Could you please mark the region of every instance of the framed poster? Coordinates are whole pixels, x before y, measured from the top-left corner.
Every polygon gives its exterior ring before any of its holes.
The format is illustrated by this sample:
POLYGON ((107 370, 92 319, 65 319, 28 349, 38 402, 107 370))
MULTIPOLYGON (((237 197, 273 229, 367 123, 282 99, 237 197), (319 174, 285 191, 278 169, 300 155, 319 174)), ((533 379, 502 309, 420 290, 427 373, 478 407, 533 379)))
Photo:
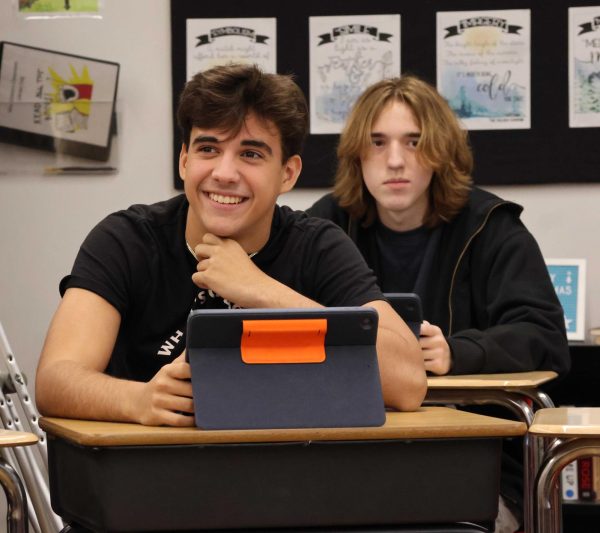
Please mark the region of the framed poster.
POLYGON ((554 287, 559 300, 564 310, 565 324, 568 340, 585 340, 585 315, 586 259, 546 259, 546 264, 554 287))
POLYGON ((6 42, 0 42, 0 141, 58 152, 95 160, 108 161, 110 154, 119 68, 120 64, 6 42))
POLYGON ((256 64, 263 70, 267 72, 276 72, 276 18, 228 18, 212 19, 202 18, 186 19, 186 37, 187 41, 186 54, 186 80, 191 79, 193 75, 200 71, 206 70, 214 66, 230 62, 256 64))
POLYGON ((600 5, 593 7, 569 7, 569 124, 570 128, 600 127, 600 5))
POLYGON ((531 124, 530 109, 531 78, 530 69, 530 9, 512 10, 437 12, 437 88, 468 130, 529 129, 531 124))
POLYGON ((367 87, 383 79, 400 75, 400 14, 391 15, 371 15, 320 17, 309 17, 310 100, 310 134, 337 134, 341 132, 351 108, 358 97, 367 87))
POLYGON ((81 17, 92 18, 102 18, 100 13, 103 9, 104 0, 12 0, 18 12, 24 19, 48 19, 81 17))

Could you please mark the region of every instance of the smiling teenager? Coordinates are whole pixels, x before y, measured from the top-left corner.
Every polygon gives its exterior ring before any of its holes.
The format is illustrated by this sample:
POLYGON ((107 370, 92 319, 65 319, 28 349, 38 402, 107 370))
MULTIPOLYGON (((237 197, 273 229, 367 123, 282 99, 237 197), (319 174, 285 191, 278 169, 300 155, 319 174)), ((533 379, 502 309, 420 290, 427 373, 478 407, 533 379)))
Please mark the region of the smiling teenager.
POLYGON ((194 424, 189 364, 185 361, 185 326, 190 310, 208 308, 292 308, 330 306, 370 306, 378 311, 377 350, 385 404, 396 409, 413 410, 420 406, 426 390, 426 377, 418 343, 405 323, 396 315, 384 299, 373 274, 349 238, 336 225, 275 204, 279 195, 292 189, 303 167, 300 153, 307 130, 308 115, 305 97, 290 76, 264 73, 254 66, 226 65, 198 73, 183 87, 177 113, 182 139, 179 166, 185 194, 151 205, 135 205, 107 216, 90 233, 82 245, 70 275, 63 278, 59 287, 63 297, 50 326, 36 376, 36 400, 43 415, 134 422, 153 425, 189 426, 194 424))

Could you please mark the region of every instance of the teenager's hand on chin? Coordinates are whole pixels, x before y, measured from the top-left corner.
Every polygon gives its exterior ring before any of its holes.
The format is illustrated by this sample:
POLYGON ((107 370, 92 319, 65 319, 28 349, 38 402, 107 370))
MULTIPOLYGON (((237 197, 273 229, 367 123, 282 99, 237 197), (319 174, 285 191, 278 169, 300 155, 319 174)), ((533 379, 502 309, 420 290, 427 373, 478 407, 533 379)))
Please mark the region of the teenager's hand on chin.
POLYGON ((194 248, 199 260, 196 273, 192 276, 194 283, 201 288, 212 290, 229 301, 242 307, 261 307, 261 295, 274 280, 265 274, 255 265, 246 252, 235 240, 218 237, 212 234, 204 234, 203 242, 194 248))
POLYGON ((155 426, 163 425, 174 426, 193 426, 195 422, 193 415, 194 411, 192 395, 191 374, 190 364, 185 361, 185 351, 172 362, 162 367, 152 379, 141 387, 139 396, 135 398, 138 415, 138 420, 141 424, 155 426))
POLYGON ((452 363, 451 350, 441 329, 437 326, 433 325, 424 320, 421 326, 421 330, 419 342, 421 346, 424 359, 425 370, 437 375, 444 375, 449 373, 452 363))

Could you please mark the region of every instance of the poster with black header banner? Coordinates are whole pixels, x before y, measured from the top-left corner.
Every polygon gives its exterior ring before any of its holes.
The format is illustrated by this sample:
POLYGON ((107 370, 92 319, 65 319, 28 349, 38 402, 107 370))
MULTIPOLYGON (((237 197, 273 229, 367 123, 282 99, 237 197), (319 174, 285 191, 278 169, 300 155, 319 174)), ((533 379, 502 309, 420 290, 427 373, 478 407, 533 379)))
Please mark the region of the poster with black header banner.
POLYGON ((310 67, 310 134, 337 134, 341 132, 349 112, 359 95, 372 84, 386 78, 400 75, 400 15, 360 15, 362 16, 309 17, 310 67))
POLYGON ((232 62, 258 65, 264 72, 276 72, 276 18, 266 18, 188 19, 186 26, 187 49, 186 47, 187 75, 188 80, 196 73, 216 66, 232 62))
POLYGON ((569 123, 571 128, 581 128, 600 127, 600 5, 592 7, 575 7, 569 8, 569 123))
POLYGON ((467 130, 529 129, 531 125, 530 104, 531 83, 530 68, 530 10, 512 10, 437 12, 437 87, 467 130))
POLYGON ((7 42, 0 42, 0 142, 4 142, 67 154, 98 161, 109 161, 114 128, 114 117, 119 68, 119 64, 111 62, 7 42))

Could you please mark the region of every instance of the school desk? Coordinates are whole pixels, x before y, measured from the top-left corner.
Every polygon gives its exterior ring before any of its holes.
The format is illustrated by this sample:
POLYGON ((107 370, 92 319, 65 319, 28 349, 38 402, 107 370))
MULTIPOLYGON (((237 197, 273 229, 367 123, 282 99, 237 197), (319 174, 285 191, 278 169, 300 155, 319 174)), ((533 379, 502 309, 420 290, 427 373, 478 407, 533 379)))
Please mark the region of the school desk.
MULTIPOLYGON (((25 490, 22 482, 18 474, 12 466, 6 461, 4 457, 0 456, 0 484, 4 490, 6 496, 7 510, 7 529, 8 533, 26 533, 28 530, 28 511, 25 490)), ((0 429, 0 448, 14 448, 18 446, 28 446, 37 443, 38 439, 34 434, 28 432, 0 429)))
POLYGON ((536 412, 533 423, 529 429, 533 449, 540 454, 533 463, 527 465, 535 476, 533 495, 533 511, 535 519, 535 531, 539 533, 561 533, 561 502, 559 492, 560 475, 562 468, 572 461, 585 456, 600 455, 600 407, 566 407, 542 409, 536 412))
POLYGON ((121 531, 198 530, 216 528, 255 528, 310 527, 472 522, 493 523, 497 511, 502 438, 524 435, 525 423, 494 418, 443 407, 425 407, 410 413, 388 412, 384 426, 363 428, 204 431, 196 428, 147 427, 142 425, 45 418, 39 422, 48 435, 49 471, 53 510, 65 519, 97 531, 121 531))
POLYGON ((515 414, 521 420, 530 425, 533 419, 534 408, 541 408, 554 407, 552 401, 546 393, 540 389, 540 386, 556 378, 557 374, 552 371, 534 371, 515 373, 462 375, 428 376, 428 391, 424 404, 484 405, 489 404, 504 406, 515 414))
MULTIPOLYGON (((529 426, 533 421, 535 409, 555 407, 552 400, 540 387, 557 377, 557 373, 552 371, 532 371, 516 373, 462 375, 428 376, 428 390, 424 405, 447 404, 452 404, 460 406, 479 405, 498 405, 504 407, 529 426)), ((533 529, 533 511, 531 507, 531 498, 533 479, 530 474, 536 467, 535 462, 537 458, 527 435, 524 440, 524 454, 529 456, 529 461, 534 467, 530 470, 524 469, 523 479, 524 493, 524 512, 525 532, 531 533, 533 529)))

